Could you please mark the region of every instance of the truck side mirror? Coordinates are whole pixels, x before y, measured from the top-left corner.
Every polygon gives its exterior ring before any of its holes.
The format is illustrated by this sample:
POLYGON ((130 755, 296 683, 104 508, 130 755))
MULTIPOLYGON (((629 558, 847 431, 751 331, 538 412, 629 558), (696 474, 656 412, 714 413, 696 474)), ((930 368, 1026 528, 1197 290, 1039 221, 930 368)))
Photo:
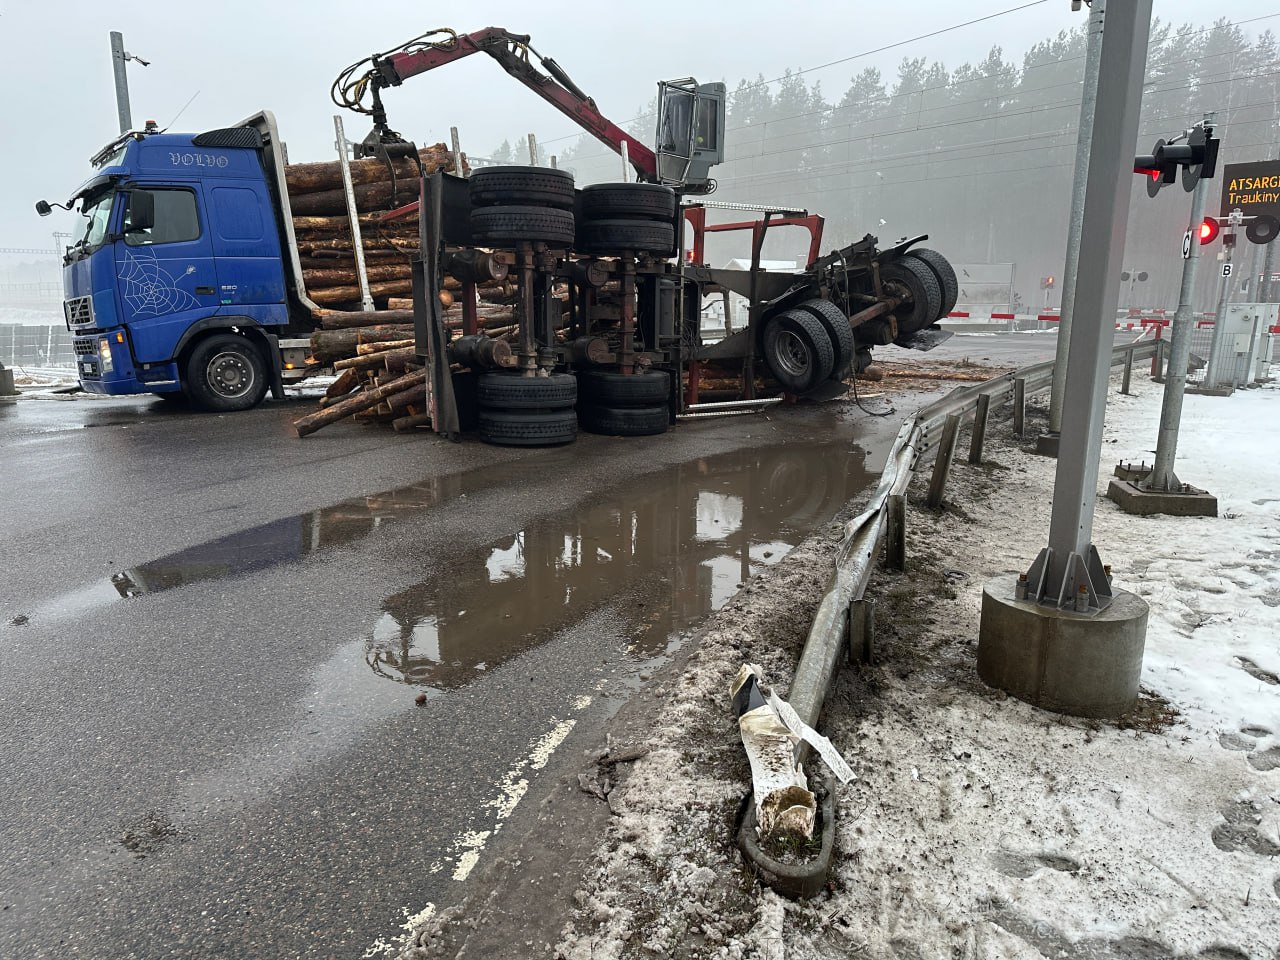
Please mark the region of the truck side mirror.
POLYGON ((155 206, 154 195, 148 190, 135 190, 130 192, 126 226, 125 232, 130 233, 153 229, 155 225, 155 206))
POLYGON ((50 215, 52 212, 52 208, 48 201, 40 200, 35 205, 35 209, 39 216, 44 217, 50 215))

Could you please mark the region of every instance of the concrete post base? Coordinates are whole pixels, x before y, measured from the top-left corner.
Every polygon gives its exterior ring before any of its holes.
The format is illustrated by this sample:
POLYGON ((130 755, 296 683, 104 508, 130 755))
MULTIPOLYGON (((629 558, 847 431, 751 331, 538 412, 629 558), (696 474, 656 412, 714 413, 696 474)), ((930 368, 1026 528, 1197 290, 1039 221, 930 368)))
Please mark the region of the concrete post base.
POLYGON ((1185 388, 1185 393, 1199 395, 1215 397, 1229 397, 1234 393, 1235 387, 1232 385, 1227 385, 1212 387, 1188 383, 1185 388))
POLYGON ((0 397, 16 397, 19 393, 15 387, 13 371, 0 364, 0 397))
POLYGON ((1184 490, 1171 492, 1142 490, 1134 481, 1125 479, 1113 479, 1109 484, 1107 496, 1128 514, 1147 515, 1161 514, 1179 516, 1217 516, 1217 501, 1215 496, 1203 490, 1186 485, 1184 490))
POLYGON ((1038 436, 1037 438, 1035 451, 1038 455, 1052 458, 1056 458, 1058 454, 1060 435, 1059 433, 1048 432, 1038 436))
POLYGON ((1119 589, 1106 609, 1091 615, 1065 611, 1014 598, 1014 577, 1007 574, 984 585, 977 657, 978 674, 984 682, 1035 706, 1058 713, 1095 718, 1117 718, 1133 708, 1138 694, 1148 614, 1147 602, 1128 592, 1119 589))

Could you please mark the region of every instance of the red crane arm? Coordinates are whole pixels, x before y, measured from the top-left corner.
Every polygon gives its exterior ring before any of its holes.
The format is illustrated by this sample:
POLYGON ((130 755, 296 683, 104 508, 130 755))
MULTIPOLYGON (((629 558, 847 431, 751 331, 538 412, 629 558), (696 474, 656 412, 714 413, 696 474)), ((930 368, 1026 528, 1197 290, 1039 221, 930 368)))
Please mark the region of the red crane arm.
POLYGON ((620 154, 625 142, 630 162, 643 180, 657 181, 657 158, 653 151, 602 115, 593 100, 580 90, 554 60, 542 57, 529 47, 529 36, 513 34, 501 27, 489 27, 472 33, 455 35, 449 40, 429 43, 387 54, 374 60, 376 78, 384 85, 398 86, 409 78, 479 52, 485 53, 497 60, 503 69, 598 139, 620 154), (548 72, 544 74, 530 63, 529 52, 533 53, 548 72))

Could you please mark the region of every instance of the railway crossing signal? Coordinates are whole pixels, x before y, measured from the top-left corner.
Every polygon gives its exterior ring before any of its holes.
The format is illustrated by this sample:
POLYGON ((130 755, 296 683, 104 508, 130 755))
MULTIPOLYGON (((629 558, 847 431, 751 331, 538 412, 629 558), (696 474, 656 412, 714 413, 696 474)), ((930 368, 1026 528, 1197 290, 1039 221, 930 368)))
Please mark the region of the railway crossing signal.
POLYGON ((1215 176, 1220 141, 1213 136, 1212 127, 1202 123, 1170 141, 1158 138, 1150 154, 1135 156, 1133 172, 1147 176, 1147 193, 1154 198, 1165 185, 1175 183, 1181 169, 1183 190, 1191 192, 1202 178, 1210 179, 1215 176))

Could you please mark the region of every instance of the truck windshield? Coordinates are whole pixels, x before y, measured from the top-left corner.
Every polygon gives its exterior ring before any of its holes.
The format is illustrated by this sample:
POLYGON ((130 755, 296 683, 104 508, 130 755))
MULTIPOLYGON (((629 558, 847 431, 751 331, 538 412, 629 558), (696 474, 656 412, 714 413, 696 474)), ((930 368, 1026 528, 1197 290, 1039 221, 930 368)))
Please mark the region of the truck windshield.
POLYGON ((82 202, 80 213, 85 220, 82 234, 78 237, 73 249, 86 253, 90 252, 101 245, 106 235, 116 194, 114 188, 107 189, 85 196, 82 202))

